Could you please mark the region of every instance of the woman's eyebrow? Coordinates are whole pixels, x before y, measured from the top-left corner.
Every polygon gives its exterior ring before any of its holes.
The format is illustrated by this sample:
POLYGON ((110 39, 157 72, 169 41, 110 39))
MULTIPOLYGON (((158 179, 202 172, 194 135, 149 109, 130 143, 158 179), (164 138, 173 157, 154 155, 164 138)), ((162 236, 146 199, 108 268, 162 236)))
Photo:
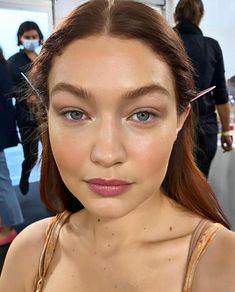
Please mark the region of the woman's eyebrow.
MULTIPOLYGON (((170 97, 170 94, 168 90, 164 87, 159 84, 155 83, 151 84, 137 88, 133 89, 127 91, 122 94, 122 99, 136 99, 142 96, 153 93, 159 93, 164 96, 168 98, 170 97)), ((50 94, 51 96, 59 92, 68 92, 80 98, 88 99, 89 100, 94 99, 94 95, 87 89, 80 86, 75 86, 71 84, 64 82, 60 82, 53 87, 50 94)))
POLYGON ((153 84, 151 84, 137 88, 133 90, 128 91, 125 93, 124 93, 122 97, 125 99, 133 99, 138 98, 145 95, 153 93, 161 93, 159 94, 166 96, 168 99, 170 96, 170 94, 168 90, 164 87, 159 84, 155 83, 153 84))
POLYGON ((79 86, 75 86, 71 84, 65 82, 61 82, 57 84, 52 88, 52 89, 50 93, 51 96, 59 92, 68 92, 80 98, 88 99, 92 99, 94 98, 91 92, 84 88, 79 86))

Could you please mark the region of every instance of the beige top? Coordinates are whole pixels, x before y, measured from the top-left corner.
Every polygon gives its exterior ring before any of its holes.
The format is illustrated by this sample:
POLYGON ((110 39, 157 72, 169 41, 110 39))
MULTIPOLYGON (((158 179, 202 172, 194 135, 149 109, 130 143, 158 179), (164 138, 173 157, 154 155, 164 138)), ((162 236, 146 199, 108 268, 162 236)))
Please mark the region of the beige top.
MULTIPOLYGON (((195 271, 198 263, 201 257, 205 251, 207 247, 219 229, 224 228, 221 224, 217 223, 213 223, 207 220, 202 219, 194 231, 191 238, 188 256, 187 266, 183 288, 182 292, 190 292, 195 271)), ((37 276, 35 280, 34 292, 42 292, 45 277, 49 266, 56 248, 56 245, 59 235, 61 229, 64 224, 69 218, 72 213, 65 211, 57 215, 53 218, 49 225, 47 229, 45 242, 40 258, 38 272, 37 276)))

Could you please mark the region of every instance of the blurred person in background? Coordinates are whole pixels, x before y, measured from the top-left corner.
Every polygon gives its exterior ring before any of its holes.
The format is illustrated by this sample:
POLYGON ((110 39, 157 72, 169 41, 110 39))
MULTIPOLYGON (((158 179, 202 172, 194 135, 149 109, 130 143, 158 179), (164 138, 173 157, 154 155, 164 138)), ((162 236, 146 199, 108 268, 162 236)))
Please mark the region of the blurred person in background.
POLYGON ((14 108, 12 104, 12 100, 7 96, 11 90, 11 83, 6 61, 3 55, 2 49, 0 47, 0 246, 2 246, 11 243, 17 234, 16 230, 12 227, 21 223, 22 223, 23 219, 19 203, 17 199, 16 193, 11 181, 9 171, 7 165, 5 156, 4 151, 5 148, 16 146, 19 142, 16 129, 15 115, 14 108))
POLYGON ((218 42, 211 38, 204 36, 199 26, 204 14, 204 8, 202 0, 180 0, 176 7, 174 15, 176 25, 175 29, 182 39, 187 52, 190 58, 195 71, 194 77, 197 88, 200 91, 212 86, 216 86, 212 93, 207 94, 197 100, 195 110, 198 118, 196 135, 197 147, 195 154, 198 166, 207 178, 208 177, 210 166, 213 159, 216 153, 217 147, 218 126, 216 112, 217 109, 221 124, 221 144, 224 152, 232 150, 232 137, 229 132, 230 116, 228 97, 224 72, 224 65, 222 52, 218 42))
POLYGON ((22 47, 19 52, 10 57, 8 61, 11 75, 14 87, 14 95, 16 98, 16 114, 17 124, 19 128, 21 139, 24 155, 24 160, 22 164, 22 168, 21 177, 19 185, 22 194, 27 194, 29 187, 29 180, 30 172, 37 162, 38 154, 39 135, 37 129, 37 124, 33 110, 35 97, 32 96, 26 100, 24 97, 27 86, 21 74, 21 72, 27 75, 27 71, 29 70, 31 64, 37 57, 36 49, 43 43, 43 36, 41 31, 36 23, 31 21, 26 21, 20 25, 17 33, 18 45, 22 47))

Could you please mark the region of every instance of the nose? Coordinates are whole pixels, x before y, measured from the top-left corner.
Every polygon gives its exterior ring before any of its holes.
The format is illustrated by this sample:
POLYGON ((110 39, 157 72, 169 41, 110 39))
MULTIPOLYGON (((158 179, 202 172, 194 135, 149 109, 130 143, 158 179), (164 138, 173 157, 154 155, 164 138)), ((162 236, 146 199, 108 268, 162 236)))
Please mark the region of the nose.
POLYGON ((94 143, 91 152, 91 161, 102 166, 107 168, 124 163, 127 157, 126 149, 125 148, 123 136, 121 128, 119 127, 113 122, 109 120, 110 121, 105 121, 101 122, 99 126, 94 135, 94 143))

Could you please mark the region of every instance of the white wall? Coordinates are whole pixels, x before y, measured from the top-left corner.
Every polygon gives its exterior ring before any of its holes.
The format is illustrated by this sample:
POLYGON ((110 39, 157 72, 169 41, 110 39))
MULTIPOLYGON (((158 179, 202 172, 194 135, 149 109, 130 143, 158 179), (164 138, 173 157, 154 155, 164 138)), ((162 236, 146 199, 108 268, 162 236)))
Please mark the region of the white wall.
POLYGON ((82 3, 86 1, 82 0, 57 0, 55 4, 55 22, 57 23, 65 16, 74 8, 78 6, 82 3))
POLYGON ((221 45, 224 57, 226 78, 228 78, 235 74, 235 0, 225 0, 227 1, 219 0, 204 0, 205 14, 200 27, 203 31, 204 35, 212 37, 219 41, 220 45, 221 45))
POLYGON ((32 1, 28 0, 0 0, 0 8, 11 8, 28 10, 32 10, 33 7, 35 9, 33 10, 41 11, 45 11, 51 12, 51 0, 36 0, 32 1))

